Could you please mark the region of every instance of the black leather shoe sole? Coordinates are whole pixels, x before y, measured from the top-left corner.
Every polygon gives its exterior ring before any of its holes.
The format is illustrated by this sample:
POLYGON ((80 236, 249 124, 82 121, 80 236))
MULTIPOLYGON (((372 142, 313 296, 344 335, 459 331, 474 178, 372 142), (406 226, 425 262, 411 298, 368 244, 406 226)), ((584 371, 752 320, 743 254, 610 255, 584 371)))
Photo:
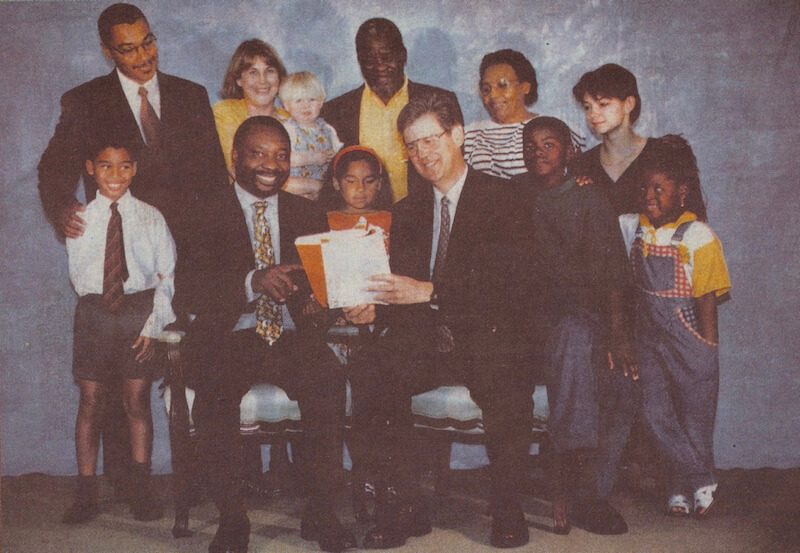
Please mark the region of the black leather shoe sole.
POLYGON ((355 536, 349 531, 340 525, 334 527, 323 529, 315 521, 302 520, 300 532, 301 538, 307 541, 317 541, 321 550, 331 553, 340 553, 349 549, 353 549, 357 547, 357 542, 355 536))
POLYGON ((210 544, 208 549, 209 553, 247 553, 248 549, 250 527, 249 520, 245 515, 242 518, 226 524, 220 524, 215 535, 210 544))
POLYGON ((529 531, 524 515, 520 512, 508 517, 497 517, 493 518, 491 528, 490 543, 493 547, 500 548, 511 548, 520 547, 529 543, 529 531))
POLYGON ((619 512, 606 502, 598 502, 586 505, 574 505, 569 515, 569 521, 575 526, 588 532, 600 535, 620 535, 628 532, 628 527, 624 519, 619 512))
POLYGON ((362 547, 365 549, 388 549, 397 548, 405 545, 407 538, 410 536, 396 529, 388 528, 379 529, 378 527, 368 530, 364 538, 362 547))

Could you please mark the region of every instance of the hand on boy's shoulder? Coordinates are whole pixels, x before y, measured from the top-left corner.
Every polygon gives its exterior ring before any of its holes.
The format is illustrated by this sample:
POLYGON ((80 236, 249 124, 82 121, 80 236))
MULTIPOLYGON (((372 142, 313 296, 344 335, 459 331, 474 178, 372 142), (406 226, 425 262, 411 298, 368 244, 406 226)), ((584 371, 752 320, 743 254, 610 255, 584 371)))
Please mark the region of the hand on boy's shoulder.
POLYGON ((84 219, 80 214, 86 210, 86 206, 76 201, 61 210, 57 223, 57 226, 65 237, 75 239, 83 235, 86 223, 84 219))

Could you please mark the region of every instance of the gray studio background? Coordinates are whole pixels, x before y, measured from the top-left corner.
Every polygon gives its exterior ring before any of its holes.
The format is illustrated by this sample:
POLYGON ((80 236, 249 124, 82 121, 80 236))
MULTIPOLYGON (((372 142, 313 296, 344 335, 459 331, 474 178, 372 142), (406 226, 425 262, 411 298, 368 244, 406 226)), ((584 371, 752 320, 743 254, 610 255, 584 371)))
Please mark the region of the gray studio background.
MULTIPOLYGON (((203 84, 215 102, 230 55, 241 40, 257 36, 275 45, 290 71, 311 70, 321 77, 331 97, 362 83, 352 42, 358 25, 367 17, 384 16, 394 20, 403 32, 409 53, 407 74, 415 80, 456 90, 468 121, 486 117, 477 94, 478 65, 484 53, 510 46, 523 52, 534 62, 540 82, 537 112, 557 116, 588 136, 580 109, 571 98, 571 88, 583 72, 610 61, 629 67, 639 78, 643 107, 637 130, 646 136, 682 132, 696 148, 712 224, 723 242, 733 281, 732 300, 720 307, 721 383, 716 432, 716 454, 719 467, 800 467, 800 346, 798 199, 800 195, 798 100, 800 96, 800 5, 795 1, 565 1, 559 2, 371 1, 348 2, 327 0, 220 2, 204 0, 140 2, 159 40, 161 69, 203 84)), ((39 471, 61 475, 75 473, 73 433, 78 394, 71 378, 72 317, 76 298, 68 280, 65 250, 43 217, 37 191, 36 166, 58 119, 61 93, 110 69, 97 44, 96 17, 110 2, 0 3, 0 130, 0 187, 2 258, 0 333, 2 475, 39 471)), ((161 472, 170 470, 165 415, 154 393, 155 440, 154 467, 161 472)))

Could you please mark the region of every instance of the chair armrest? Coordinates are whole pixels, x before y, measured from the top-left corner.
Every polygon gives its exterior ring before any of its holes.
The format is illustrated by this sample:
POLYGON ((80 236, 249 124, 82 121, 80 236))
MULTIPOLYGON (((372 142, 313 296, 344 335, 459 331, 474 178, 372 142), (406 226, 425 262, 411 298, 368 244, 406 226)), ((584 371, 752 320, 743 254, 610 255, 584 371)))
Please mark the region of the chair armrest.
POLYGON ((183 366, 181 362, 180 347, 181 342, 186 332, 175 330, 163 330, 158 337, 158 341, 165 344, 167 355, 167 364, 165 372, 165 385, 173 387, 185 388, 185 377, 183 373, 183 366))

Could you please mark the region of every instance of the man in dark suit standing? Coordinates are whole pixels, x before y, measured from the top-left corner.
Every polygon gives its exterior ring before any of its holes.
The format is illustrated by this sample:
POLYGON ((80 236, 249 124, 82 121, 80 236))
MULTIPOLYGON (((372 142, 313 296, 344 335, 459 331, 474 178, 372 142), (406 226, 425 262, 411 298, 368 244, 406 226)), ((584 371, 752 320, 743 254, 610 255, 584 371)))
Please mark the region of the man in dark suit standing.
POLYGON ((429 183, 426 193, 406 198, 394 207, 390 246, 392 274, 373 277, 377 299, 390 304, 385 313, 388 330, 363 357, 352 373, 354 424, 361 439, 372 443, 376 464, 381 467, 376 524, 365 536, 364 548, 388 548, 401 546, 408 537, 423 535, 431 530, 429 515, 415 483, 413 429, 410 410, 411 396, 438 386, 457 383, 466 385, 482 410, 490 461, 492 524, 490 543, 497 547, 517 547, 528 542, 528 528, 516 493, 523 479, 532 419, 532 385, 525 364, 520 362, 524 330, 515 291, 522 286, 519 263, 524 242, 516 226, 521 220, 512 189, 497 178, 469 169, 460 153, 464 138, 463 118, 451 95, 434 92, 413 98, 401 113, 397 123, 410 159, 422 178, 429 183))
POLYGON ((232 157, 237 177, 235 186, 211 192, 194 213, 193 241, 176 274, 176 289, 188 311, 196 315, 184 341, 188 367, 194 368, 189 383, 197 391, 192 415, 201 439, 201 459, 207 466, 212 496, 220 512, 220 524, 208 551, 212 553, 248 551, 249 524, 240 488, 242 459, 239 438, 239 404, 253 382, 275 383, 298 401, 302 415, 303 467, 311 496, 302 518, 301 537, 317 541, 324 551, 341 551, 355 546, 355 537, 343 528, 333 512, 332 500, 342 462, 343 432, 345 408, 345 382, 343 370, 326 343, 327 316, 311 295, 294 242, 298 236, 327 231, 326 214, 313 202, 280 190, 290 172, 290 138, 279 120, 258 116, 247 119, 235 133, 232 157))
POLYGON ((397 202, 407 195, 425 187, 413 167, 409 167, 402 141, 395 125, 399 112, 408 102, 419 94, 434 91, 450 95, 457 102, 453 93, 436 87, 409 81, 404 74, 407 54, 400 31, 392 21, 382 18, 375 18, 365 21, 360 27, 355 38, 357 57, 365 83, 359 87, 325 103, 320 115, 335 128, 340 139, 345 145, 362 144, 374 149, 385 164, 391 181, 393 201, 397 202))
POLYGON ((97 188, 93 178, 85 172, 84 163, 92 144, 110 137, 136 146, 141 152, 137 174, 130 191, 137 197, 162 211, 179 246, 183 237, 182 222, 192 203, 203 191, 226 183, 225 167, 206 90, 200 85, 158 71, 158 48, 157 39, 143 13, 133 5, 119 3, 106 8, 98 19, 98 29, 104 54, 116 67, 110 74, 96 78, 69 91, 62 96, 60 120, 39 164, 39 190, 45 213, 60 234, 75 237, 82 235, 84 222, 80 214, 83 208, 74 195, 82 176, 87 202, 94 198, 97 188))
MULTIPOLYGON (((180 256, 185 238, 183 220, 201 191, 226 184, 225 167, 207 94, 202 86, 158 71, 158 44, 145 16, 137 7, 129 4, 114 4, 101 13, 97 24, 103 52, 116 66, 110 74, 96 78, 65 93, 61 100, 61 117, 39 164, 39 192, 46 215, 59 235, 75 238, 83 234, 84 222, 81 214, 85 207, 75 198, 78 184, 82 177, 87 203, 95 197, 97 188, 94 178, 85 171, 85 164, 95 143, 124 143, 134 145, 140 152, 137 175, 129 189, 136 197, 158 208, 164 215, 177 244, 180 256)), ((103 431, 104 469, 111 477, 119 494, 124 497, 129 451, 126 418, 117 394, 112 393, 108 403, 103 431)))

